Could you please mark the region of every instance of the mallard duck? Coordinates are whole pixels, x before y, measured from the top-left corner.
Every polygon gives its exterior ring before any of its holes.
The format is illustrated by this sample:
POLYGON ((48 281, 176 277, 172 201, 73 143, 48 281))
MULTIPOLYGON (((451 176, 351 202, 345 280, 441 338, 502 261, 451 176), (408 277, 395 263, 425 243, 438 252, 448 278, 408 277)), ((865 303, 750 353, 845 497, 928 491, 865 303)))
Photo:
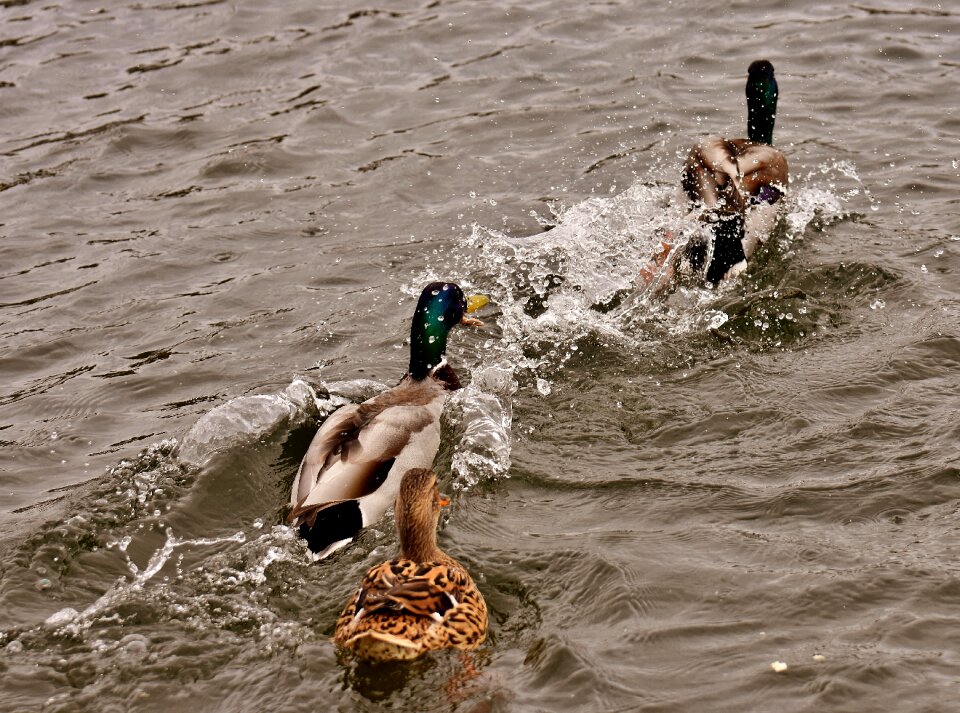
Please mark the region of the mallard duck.
MULTIPOLYGON (((771 145, 776 114, 778 88, 773 66, 768 60, 757 60, 749 65, 746 87, 748 118, 748 138, 709 137, 691 148, 684 165, 681 181, 682 191, 691 208, 689 218, 708 225, 711 240, 691 240, 682 250, 679 268, 691 271, 713 286, 744 271, 749 259, 775 225, 781 199, 788 186, 788 165, 783 153, 771 145)), ((663 248, 640 273, 648 285, 666 261, 673 245, 665 241, 663 248)))
POLYGON ((416 468, 407 471, 403 476, 395 510, 396 523, 400 541, 400 556, 371 568, 362 579, 359 590, 346 605, 337 622, 334 639, 335 643, 350 650, 359 657, 371 661, 405 660, 415 658, 429 651, 446 648, 473 650, 480 646, 485 638, 488 620, 485 601, 465 568, 437 547, 436 532, 441 507, 450 502, 438 492, 436 475, 428 469, 416 468))
POLYGON ((460 388, 460 382, 445 358, 448 332, 457 324, 482 326, 481 320, 465 316, 489 302, 485 296, 465 296, 459 285, 435 281, 424 288, 412 318, 409 370, 398 385, 362 403, 343 406, 325 421, 311 442, 293 484, 289 520, 306 540, 314 559, 321 559, 349 543, 362 529, 378 521, 396 499, 402 474, 411 468, 430 467, 440 444, 440 417, 448 391, 460 388))
POLYGON ((714 245, 695 244, 688 247, 685 256, 695 271, 702 271, 707 282, 715 284, 742 272, 753 253, 775 225, 780 201, 788 185, 788 165, 783 153, 771 145, 778 101, 778 88, 773 66, 768 60, 756 60, 749 65, 746 87, 748 118, 748 138, 731 139, 711 137, 701 142, 691 150, 684 165, 681 186, 693 208, 701 212, 701 219, 711 224, 714 245))

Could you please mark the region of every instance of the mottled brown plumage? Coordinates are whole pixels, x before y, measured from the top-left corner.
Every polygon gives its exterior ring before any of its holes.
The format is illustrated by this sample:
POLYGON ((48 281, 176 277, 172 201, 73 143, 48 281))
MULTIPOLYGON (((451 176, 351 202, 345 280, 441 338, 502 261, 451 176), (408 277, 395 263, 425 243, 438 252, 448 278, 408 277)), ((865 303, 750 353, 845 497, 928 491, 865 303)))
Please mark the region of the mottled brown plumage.
POLYGON ((347 604, 337 622, 334 641, 361 658, 372 661, 403 660, 415 658, 429 651, 446 648, 474 650, 484 641, 488 621, 486 605, 481 594, 465 568, 438 548, 436 541, 436 530, 441 506, 446 503, 437 490, 435 474, 426 469, 411 469, 404 474, 396 507, 396 521, 401 544, 401 556, 370 569, 362 580, 359 590, 347 604))

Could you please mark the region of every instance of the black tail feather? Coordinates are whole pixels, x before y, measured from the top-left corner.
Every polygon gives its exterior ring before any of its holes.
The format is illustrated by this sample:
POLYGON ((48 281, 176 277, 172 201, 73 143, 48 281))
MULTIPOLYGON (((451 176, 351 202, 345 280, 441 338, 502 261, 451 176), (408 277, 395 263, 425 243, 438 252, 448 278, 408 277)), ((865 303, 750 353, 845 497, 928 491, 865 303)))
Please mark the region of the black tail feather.
POLYGON ((684 256, 693 272, 703 274, 707 282, 716 286, 723 278, 729 269, 738 263, 747 259, 743 249, 743 240, 745 226, 743 216, 738 213, 721 214, 717 212, 711 211, 704 214, 703 219, 712 234, 712 251, 704 240, 692 239, 684 249, 684 256), (710 263, 705 264, 709 255, 710 263))
POLYGON ((358 501, 354 500, 346 500, 329 506, 317 512, 312 527, 304 523, 299 526, 299 533, 307 542, 309 548, 312 552, 319 553, 335 542, 356 537, 363 527, 363 520, 358 501))

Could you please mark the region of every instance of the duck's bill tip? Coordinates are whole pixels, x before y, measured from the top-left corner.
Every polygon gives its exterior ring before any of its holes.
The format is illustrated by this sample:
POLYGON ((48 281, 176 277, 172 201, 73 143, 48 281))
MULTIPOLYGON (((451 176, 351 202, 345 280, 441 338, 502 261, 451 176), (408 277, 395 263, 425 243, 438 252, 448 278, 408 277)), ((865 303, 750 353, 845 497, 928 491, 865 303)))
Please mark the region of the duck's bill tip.
POLYGON ((489 297, 482 295, 472 295, 467 297, 467 306, 466 311, 469 313, 475 312, 489 303, 489 297))

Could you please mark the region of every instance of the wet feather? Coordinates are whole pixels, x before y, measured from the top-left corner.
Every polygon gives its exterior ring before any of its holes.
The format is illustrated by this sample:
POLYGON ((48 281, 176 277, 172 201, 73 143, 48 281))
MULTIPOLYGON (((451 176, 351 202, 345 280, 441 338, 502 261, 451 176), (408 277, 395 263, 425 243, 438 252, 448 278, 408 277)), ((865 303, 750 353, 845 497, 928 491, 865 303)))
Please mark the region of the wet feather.
POLYGON ((747 262, 775 224, 781 199, 789 185, 788 163, 783 153, 771 145, 778 95, 773 66, 767 60, 758 60, 750 65, 746 90, 748 106, 748 138, 710 137, 698 143, 689 153, 682 172, 681 187, 690 204, 692 219, 709 224, 714 236, 709 250, 699 260, 692 255, 703 247, 694 244, 686 253, 686 262, 705 274, 709 283, 731 278, 745 269, 747 262), (732 243, 721 247, 722 242, 732 243))

